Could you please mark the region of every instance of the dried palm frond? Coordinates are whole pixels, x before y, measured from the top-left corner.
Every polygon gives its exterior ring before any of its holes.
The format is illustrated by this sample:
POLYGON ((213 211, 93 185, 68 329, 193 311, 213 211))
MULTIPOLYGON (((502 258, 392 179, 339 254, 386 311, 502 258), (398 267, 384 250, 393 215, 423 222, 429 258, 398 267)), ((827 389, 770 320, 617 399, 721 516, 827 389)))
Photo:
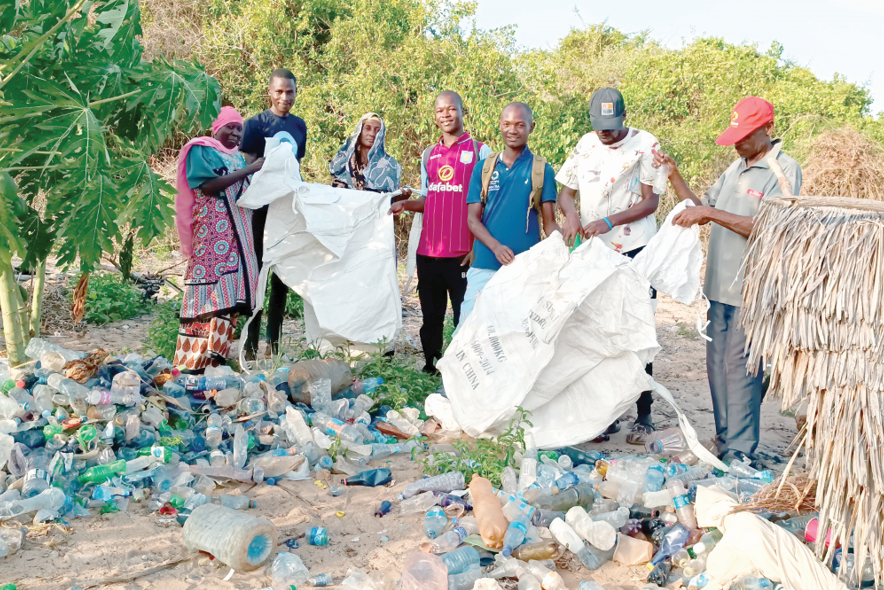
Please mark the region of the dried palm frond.
POLYGON ((771 365, 770 395, 780 396, 785 409, 804 399, 808 401, 806 433, 796 453, 805 447, 811 476, 816 483, 816 497, 821 531, 831 527, 833 540, 828 549, 821 542, 816 549, 818 556, 830 561, 838 543, 845 545, 853 533, 857 564, 871 557, 879 585, 884 579, 884 339, 884 203, 858 199, 809 197, 774 199, 763 203, 746 249, 742 307, 740 318, 751 346, 747 367, 758 367, 762 358, 771 365))

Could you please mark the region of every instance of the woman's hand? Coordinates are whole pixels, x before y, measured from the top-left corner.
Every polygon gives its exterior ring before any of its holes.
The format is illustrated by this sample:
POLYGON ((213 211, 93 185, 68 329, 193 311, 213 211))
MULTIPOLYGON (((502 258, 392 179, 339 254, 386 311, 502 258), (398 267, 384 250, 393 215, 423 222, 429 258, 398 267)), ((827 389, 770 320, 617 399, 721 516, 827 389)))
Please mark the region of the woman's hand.
POLYGON ((250 174, 256 173, 258 171, 262 168, 264 161, 264 157, 259 157, 249 164, 246 168, 250 174))

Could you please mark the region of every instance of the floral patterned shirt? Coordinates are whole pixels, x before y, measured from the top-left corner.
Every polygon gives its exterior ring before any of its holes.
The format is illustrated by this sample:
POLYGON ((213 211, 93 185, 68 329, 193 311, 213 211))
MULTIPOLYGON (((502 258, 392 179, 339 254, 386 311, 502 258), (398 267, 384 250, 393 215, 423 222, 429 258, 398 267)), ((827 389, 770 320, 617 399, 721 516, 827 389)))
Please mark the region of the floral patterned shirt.
MULTIPOLYGON (((659 147, 659 143, 655 137, 641 129, 629 128, 626 137, 618 143, 608 146, 602 143, 595 132, 584 134, 556 176, 558 182, 579 192, 579 205, 582 225, 625 211, 641 201, 641 184, 652 185, 656 194, 665 194, 667 178, 652 166, 654 153, 659 147)), ((615 227, 608 233, 598 236, 617 252, 626 253, 646 245, 657 230, 656 217, 652 214, 633 222, 615 227)))

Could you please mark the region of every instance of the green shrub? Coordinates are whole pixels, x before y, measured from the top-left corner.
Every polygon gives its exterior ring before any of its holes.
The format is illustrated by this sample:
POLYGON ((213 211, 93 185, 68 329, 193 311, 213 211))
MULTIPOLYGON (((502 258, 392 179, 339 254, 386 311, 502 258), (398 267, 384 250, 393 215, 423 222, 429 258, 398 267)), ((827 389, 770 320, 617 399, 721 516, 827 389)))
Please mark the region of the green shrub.
POLYGON ((370 361, 359 370, 358 375, 360 379, 375 378, 382 378, 384 382, 370 395, 381 403, 388 404, 397 410, 407 405, 422 410, 426 399, 428 395, 438 390, 441 384, 441 377, 426 374, 415 366, 413 357, 394 356, 390 357, 380 354, 376 354, 371 357, 370 361))
POLYGON ((180 322, 181 297, 177 297, 160 303, 155 306, 156 317, 148 328, 148 337, 144 344, 155 353, 163 355, 171 362, 174 356, 180 322))
POLYGON ((457 453, 443 452, 432 452, 420 460, 425 474, 436 475, 453 471, 461 471, 468 483, 474 473, 487 479, 496 487, 501 487, 501 475, 506 466, 516 468, 515 452, 525 450, 525 426, 533 426, 527 418, 531 413, 518 406, 515 416, 511 419, 508 429, 497 438, 481 438, 469 441, 457 440, 452 443, 457 453))
MULTIPOLYGON (((120 275, 112 274, 93 274, 89 279, 84 318, 87 323, 101 325, 112 322, 134 318, 145 311, 145 302, 141 293, 131 282, 123 280, 120 275)), ((71 298, 76 285, 76 279, 68 284, 69 294, 71 298)))

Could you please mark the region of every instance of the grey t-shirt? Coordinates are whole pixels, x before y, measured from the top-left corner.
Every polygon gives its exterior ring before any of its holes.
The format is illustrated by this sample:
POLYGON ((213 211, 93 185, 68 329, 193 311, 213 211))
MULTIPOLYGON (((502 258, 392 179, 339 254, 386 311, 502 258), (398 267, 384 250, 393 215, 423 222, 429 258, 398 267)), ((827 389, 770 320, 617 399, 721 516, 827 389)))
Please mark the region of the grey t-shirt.
MULTIPOLYGON (((745 160, 741 157, 731 164, 712 187, 705 194, 702 204, 737 215, 754 217, 758 213, 762 200, 784 195, 775 176, 765 158, 748 168, 745 160)), ((738 307, 742 305, 741 289, 743 280, 742 258, 747 239, 713 222, 710 235, 704 291, 709 300, 738 307)), ((792 158, 781 151, 781 140, 775 140, 770 154, 774 154, 787 180, 791 183, 793 194, 799 194, 802 176, 800 165, 792 158)))

